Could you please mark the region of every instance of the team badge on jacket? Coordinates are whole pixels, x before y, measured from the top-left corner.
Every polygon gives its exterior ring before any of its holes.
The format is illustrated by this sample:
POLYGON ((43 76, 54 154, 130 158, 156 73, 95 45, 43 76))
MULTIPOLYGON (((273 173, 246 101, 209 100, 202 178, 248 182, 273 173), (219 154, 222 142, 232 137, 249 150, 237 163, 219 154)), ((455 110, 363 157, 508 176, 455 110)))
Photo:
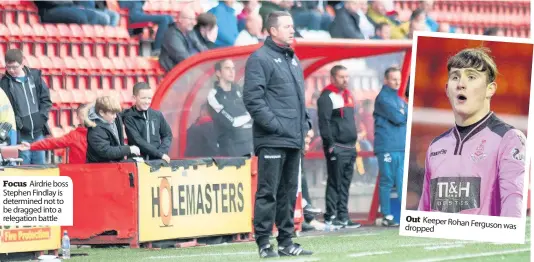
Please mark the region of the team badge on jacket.
POLYGON ((471 155, 472 160, 476 163, 482 160, 487 156, 484 152, 484 146, 486 142, 486 140, 482 140, 481 144, 477 147, 475 152, 471 155))

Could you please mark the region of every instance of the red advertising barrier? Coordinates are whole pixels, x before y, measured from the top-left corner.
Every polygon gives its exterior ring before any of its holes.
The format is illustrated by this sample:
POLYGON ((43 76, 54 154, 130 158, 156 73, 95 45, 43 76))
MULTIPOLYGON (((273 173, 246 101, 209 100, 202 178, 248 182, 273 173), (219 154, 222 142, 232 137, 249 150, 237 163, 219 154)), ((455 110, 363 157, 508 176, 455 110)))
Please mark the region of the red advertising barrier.
POLYGON ((129 244, 133 247, 138 247, 138 183, 137 168, 135 163, 108 163, 104 164, 59 164, 60 175, 71 177, 74 187, 74 200, 73 227, 62 227, 62 230, 67 230, 71 239, 71 243, 75 245, 90 244, 129 244))

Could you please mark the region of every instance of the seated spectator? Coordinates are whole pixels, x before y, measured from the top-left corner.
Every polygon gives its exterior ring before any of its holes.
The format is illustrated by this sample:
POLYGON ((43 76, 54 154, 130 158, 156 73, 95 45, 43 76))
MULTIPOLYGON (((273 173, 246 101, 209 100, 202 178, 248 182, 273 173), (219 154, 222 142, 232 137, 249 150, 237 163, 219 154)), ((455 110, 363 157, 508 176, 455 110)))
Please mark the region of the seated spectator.
MULTIPOLYGON (((452 31, 450 25, 448 23, 442 22, 444 23, 440 23, 438 27, 438 32, 443 32, 448 33, 452 31)), ((428 26, 428 23, 427 24, 428 26)))
POLYGON ((252 131, 252 120, 244 104, 242 97, 242 88, 234 83, 235 77, 235 67, 232 60, 226 59, 215 64, 215 72, 217 80, 208 95, 207 100, 210 107, 210 112, 216 128, 218 135, 219 154, 223 156, 234 157, 246 156, 253 152, 252 131))
POLYGON ((189 57, 199 52, 206 50, 206 49, 192 33, 196 20, 195 14, 193 10, 189 8, 186 8, 181 11, 177 22, 173 24, 165 34, 164 37, 160 55, 159 56, 159 63, 167 72, 171 71, 177 64, 189 57))
POLYGON ((172 134, 171 129, 161 112, 150 108, 153 95, 153 91, 147 83, 139 82, 134 85, 133 89, 133 93, 135 104, 131 108, 124 111, 122 116, 125 127, 126 134, 128 138, 128 144, 139 147, 141 155, 145 160, 162 159, 170 164, 170 159, 168 155, 170 146, 172 141, 172 134))
POLYGON ((197 18, 197 23, 193 29, 194 35, 198 41, 202 46, 202 50, 212 49, 216 47, 214 43, 217 39, 218 33, 217 19, 213 14, 209 13, 202 13, 197 18))
POLYGON ((218 32, 217 39, 215 43, 215 47, 226 47, 233 46, 237 37, 238 33, 237 22, 237 18, 235 14, 235 9, 232 7, 236 0, 227 0, 225 1, 219 1, 219 4, 215 7, 209 10, 208 12, 213 14, 216 18, 218 27, 218 32))
POLYGON ((263 24, 262 31, 266 29, 268 25, 266 25, 269 14, 275 11, 287 11, 283 6, 282 8, 281 3, 285 0, 272 0, 268 1, 263 1, 260 10, 259 8, 259 13, 262 18, 263 24))
POLYGON ((121 117, 117 117, 117 114, 121 112, 121 108, 120 104, 116 98, 109 96, 104 96, 96 99, 95 107, 89 108, 88 119, 89 117, 87 139, 88 144, 86 158, 87 156, 87 163, 94 163, 117 162, 124 160, 128 155, 140 155, 140 149, 136 146, 130 146, 124 145, 123 125, 121 117))
POLYGON ((42 23, 51 23, 80 24, 103 25, 107 25, 108 21, 103 17, 93 10, 85 9, 79 6, 75 5, 73 1, 64 0, 66 1, 33 1, 36 6, 42 23))
POLYGON ((429 31, 429 29, 425 22, 416 22, 414 21, 409 23, 409 31, 407 36, 406 39, 413 39, 413 35, 415 31, 429 31))
POLYGON ((120 14, 107 8, 106 2, 102 0, 85 0, 83 1, 75 1, 75 5, 83 6, 85 9, 93 11, 104 19, 106 20, 106 25, 113 26, 115 27, 119 25, 120 18, 120 14))
POLYGON ((82 164, 86 162, 87 144, 87 132, 88 114, 89 106, 81 104, 76 110, 78 119, 80 124, 76 129, 61 137, 51 137, 32 143, 24 142, 19 146, 19 150, 25 151, 55 150, 69 148, 68 163, 73 164, 82 164))
POLYGON ((305 28, 309 30, 319 30, 328 31, 333 19, 326 11, 326 1, 296 1, 291 10, 291 14, 294 20, 295 27, 301 28, 305 28))
POLYGON ((169 25, 173 23, 173 18, 169 15, 154 15, 146 14, 143 9, 144 1, 119 1, 119 5, 121 8, 125 8, 129 11, 128 15, 129 23, 152 22, 157 24, 158 28, 152 48, 152 56, 156 56, 159 54, 162 44, 164 36, 166 32, 169 27, 169 25))
POLYGON ((395 21, 388 17, 387 14, 386 9, 384 5, 384 0, 376 0, 371 2, 370 7, 367 12, 367 15, 371 23, 375 26, 381 23, 388 23, 391 28, 391 39, 405 39, 407 35, 407 32, 397 25, 395 21))
POLYGON ((243 8, 241 13, 237 16, 238 22, 238 31, 240 32, 245 29, 246 19, 250 14, 259 14, 259 12, 261 5, 258 0, 254 0, 252 1, 241 1, 242 5, 243 3, 243 8))
POLYGON ((341 8, 336 12, 336 16, 331 26, 329 31, 332 38, 362 39, 366 38, 362 33, 359 26, 360 22, 360 17, 357 12, 360 10, 360 4, 356 1, 345 1, 343 8, 341 8))
POLYGON ((428 26, 426 22, 426 16, 427 16, 424 10, 420 8, 418 8, 413 11, 410 17, 410 20, 400 25, 400 29, 401 27, 403 32, 409 32, 411 24, 417 24, 417 29, 418 27, 420 31, 428 31, 432 30, 428 26))
POLYGON ((260 41, 260 37, 263 41, 262 31, 262 27, 263 23, 261 16, 258 14, 249 14, 246 19, 246 28, 240 32, 235 42, 235 46, 240 46, 258 44, 260 41))
POLYGON ((503 29, 496 27, 492 27, 484 30, 484 35, 491 36, 505 36, 504 31, 503 29))
POLYGON ((187 133, 187 139, 185 155, 187 157, 193 158, 196 157, 211 157, 219 155, 218 150, 217 137, 217 133, 212 119, 209 113, 208 106, 207 104, 203 104, 200 109, 200 114, 196 121, 188 128, 187 133))
POLYGON ((391 39, 391 28, 389 24, 387 23, 381 23, 377 25, 375 29, 375 35, 370 39, 374 39, 387 40, 391 39))
MULTIPOLYGON (((432 18, 428 15, 433 9, 434 5, 434 1, 432 0, 424 0, 419 2, 419 8, 423 10, 427 14, 425 18, 425 22, 428 27, 429 27, 430 31, 434 32, 439 31, 440 28, 441 24, 439 24, 432 18)), ((441 32, 450 32, 448 31, 440 31, 441 32)))

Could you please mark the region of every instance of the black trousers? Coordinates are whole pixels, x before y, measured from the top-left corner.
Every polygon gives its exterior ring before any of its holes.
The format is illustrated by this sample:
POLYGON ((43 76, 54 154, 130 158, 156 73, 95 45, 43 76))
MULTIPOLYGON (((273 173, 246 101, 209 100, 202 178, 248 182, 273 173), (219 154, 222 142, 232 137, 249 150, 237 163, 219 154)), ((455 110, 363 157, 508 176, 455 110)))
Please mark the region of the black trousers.
POLYGON ((255 196, 254 219, 254 226, 256 242, 259 246, 269 244, 269 238, 273 229, 273 222, 275 222, 279 233, 277 239, 278 244, 282 246, 287 246, 293 243, 291 239, 294 231, 294 211, 298 186, 298 179, 301 155, 301 149, 277 148, 270 148, 266 147, 260 149, 258 153, 258 170, 257 191, 255 196))
POLYGON ((333 217, 343 221, 349 218, 348 213, 348 207, 349 191, 354 171, 354 166, 357 154, 355 148, 350 148, 336 147, 334 154, 332 155, 325 148, 325 152, 328 176, 325 196, 326 200, 326 211, 324 215, 325 220, 332 220, 333 217))

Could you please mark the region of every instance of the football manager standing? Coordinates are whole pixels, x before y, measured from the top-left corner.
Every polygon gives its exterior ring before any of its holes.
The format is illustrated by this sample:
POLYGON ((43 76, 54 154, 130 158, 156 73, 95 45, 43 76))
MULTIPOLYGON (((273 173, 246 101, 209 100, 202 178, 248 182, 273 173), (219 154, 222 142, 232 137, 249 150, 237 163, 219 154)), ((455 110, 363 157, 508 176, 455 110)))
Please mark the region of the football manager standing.
POLYGON ((294 231, 294 213, 298 184, 301 155, 305 145, 305 135, 311 127, 311 121, 306 111, 304 92, 304 82, 303 73, 300 62, 291 47, 295 33, 293 20, 290 14, 284 11, 274 11, 268 17, 266 23, 269 35, 262 46, 249 57, 246 63, 243 98, 245 105, 253 120, 253 141, 255 153, 258 157, 258 177, 254 211, 254 226, 255 236, 260 258, 266 258, 282 256, 290 256, 311 255, 312 252, 302 249, 299 244, 293 243, 291 239, 294 231), (274 220, 278 229, 278 252, 270 245, 269 238, 273 229, 274 220))

